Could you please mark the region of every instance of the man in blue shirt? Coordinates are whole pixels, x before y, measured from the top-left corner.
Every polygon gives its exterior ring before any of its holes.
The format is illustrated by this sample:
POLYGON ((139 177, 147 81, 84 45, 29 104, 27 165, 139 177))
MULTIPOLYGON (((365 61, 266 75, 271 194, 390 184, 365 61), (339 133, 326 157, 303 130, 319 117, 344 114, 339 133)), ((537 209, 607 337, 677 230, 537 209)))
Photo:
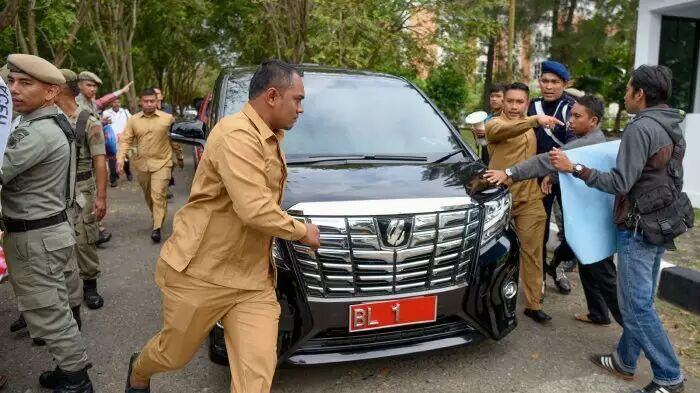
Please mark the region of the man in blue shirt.
MULTIPOLYGON (((565 92, 571 76, 565 65, 555 61, 548 60, 543 62, 540 76, 538 82, 542 96, 531 100, 527 115, 550 115, 561 121, 565 125, 557 125, 550 130, 540 126, 535 128, 537 143, 537 155, 548 152, 555 148, 559 148, 570 141, 574 139, 574 135, 566 127, 571 108, 576 104, 574 98, 565 92)), ((552 186, 551 193, 544 198, 543 202, 547 218, 544 237, 543 257, 544 277, 548 274, 552 276, 560 293, 567 294, 572 290, 563 270, 555 266, 548 266, 546 259, 546 246, 549 236, 549 225, 553 204, 556 197, 561 207, 561 192, 558 184, 552 186)))

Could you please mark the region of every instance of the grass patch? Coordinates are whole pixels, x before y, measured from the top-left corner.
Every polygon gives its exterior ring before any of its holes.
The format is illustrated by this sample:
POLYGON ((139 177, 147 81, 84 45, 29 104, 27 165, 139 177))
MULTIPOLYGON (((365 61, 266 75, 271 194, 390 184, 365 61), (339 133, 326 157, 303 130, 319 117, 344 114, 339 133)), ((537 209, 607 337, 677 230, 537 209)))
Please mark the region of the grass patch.
POLYGON ((695 214, 695 218, 696 224, 699 220, 700 222, 700 209, 694 209, 695 214))
POLYGON ((656 308, 663 323, 673 343, 682 366, 685 372, 696 377, 700 378, 700 316, 694 314, 679 308, 667 302, 660 300, 656 300, 656 308))

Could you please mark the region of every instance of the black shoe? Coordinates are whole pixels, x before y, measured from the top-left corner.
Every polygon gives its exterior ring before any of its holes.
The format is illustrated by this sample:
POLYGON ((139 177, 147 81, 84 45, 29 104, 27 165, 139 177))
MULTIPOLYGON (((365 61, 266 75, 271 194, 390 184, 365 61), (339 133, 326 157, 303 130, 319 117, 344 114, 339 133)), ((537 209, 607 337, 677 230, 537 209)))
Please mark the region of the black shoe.
POLYGON ((551 317, 543 311, 539 310, 525 309, 524 314, 532 319, 537 322, 543 324, 551 320, 551 317))
POLYGON ((111 233, 105 230, 100 230, 98 239, 95 243, 96 247, 102 244, 110 241, 112 237, 111 233))
POLYGON ((26 322, 22 315, 20 314, 19 318, 10 325, 10 330, 11 332, 15 332, 26 328, 27 326, 26 322))
POLYGON ((161 229, 154 229, 151 234, 151 239, 152 239, 154 243, 160 243, 161 241, 161 229))
POLYGON ((139 352, 132 354, 130 358, 127 377, 125 387, 125 393, 150 393, 150 386, 144 389, 140 389, 131 387, 130 383, 130 379, 132 372, 132 368, 134 361, 139 357, 139 352))
POLYGON ((65 383, 61 386, 53 390, 53 393, 94 393, 93 386, 89 378, 86 367, 85 369, 76 372, 72 372, 61 370, 65 379, 65 383))
POLYGON ((40 338, 33 338, 33 344, 37 346, 44 346, 46 345, 46 341, 44 339, 40 338))
POLYGON ((75 320, 78 326, 78 329, 81 330, 82 326, 82 322, 80 312, 80 306, 76 306, 76 307, 71 308, 72 313, 75 320))
POLYGON ((632 393, 680 393, 684 391, 684 383, 682 382, 678 384, 674 385, 670 385, 662 386, 652 381, 647 386, 642 389, 636 390, 632 393))
POLYGON ((595 354, 590 356, 589 360, 597 366, 617 377, 626 380, 632 380, 635 374, 621 370, 614 359, 613 355, 607 354, 595 354))
POLYGON ((128 173, 130 174, 127 174, 127 179, 130 183, 133 179, 133 178, 132 174, 128 173))
POLYGON ((47 371, 41 374, 39 378, 40 385, 44 388, 50 389, 54 389, 58 388, 62 386, 66 383, 65 376, 60 368, 58 366, 52 371, 47 371))
POLYGON ((110 187, 114 188, 118 186, 118 181, 116 180, 110 182, 110 187))
POLYGON ((96 280, 92 279, 93 280, 84 280, 83 282, 84 300, 88 308, 95 310, 100 308, 104 305, 104 301, 97 291, 96 280))
POLYGON ((569 281, 564 272, 563 267, 559 266, 561 267, 556 268, 554 274, 554 280, 557 287, 560 293, 568 295, 571 291, 571 286, 569 281))

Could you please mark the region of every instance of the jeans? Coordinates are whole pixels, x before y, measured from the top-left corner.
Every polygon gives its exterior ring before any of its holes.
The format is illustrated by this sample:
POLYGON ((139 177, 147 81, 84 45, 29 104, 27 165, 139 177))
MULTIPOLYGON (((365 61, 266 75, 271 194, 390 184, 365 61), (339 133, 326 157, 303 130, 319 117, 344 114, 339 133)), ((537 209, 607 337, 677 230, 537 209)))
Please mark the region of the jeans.
POLYGON ((662 386, 675 385, 683 381, 679 363, 673 348, 653 306, 656 290, 661 258, 665 250, 663 246, 655 246, 644 241, 642 235, 626 230, 619 230, 617 237, 618 265, 618 296, 620 308, 624 322, 623 332, 614 355, 617 363, 623 371, 634 373, 641 350, 650 362, 654 377, 653 381, 662 386))

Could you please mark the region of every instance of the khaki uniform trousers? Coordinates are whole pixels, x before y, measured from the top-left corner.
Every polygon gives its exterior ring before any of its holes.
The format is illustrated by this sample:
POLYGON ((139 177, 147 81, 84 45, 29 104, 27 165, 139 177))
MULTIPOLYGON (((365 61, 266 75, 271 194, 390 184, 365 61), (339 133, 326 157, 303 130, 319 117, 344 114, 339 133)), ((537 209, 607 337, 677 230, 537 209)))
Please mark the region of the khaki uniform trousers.
POLYGON ((171 176, 172 168, 166 166, 154 172, 144 172, 136 170, 137 178, 140 185, 144 193, 144 196, 151 214, 153 222, 153 229, 157 229, 161 228, 165 219, 167 211, 167 190, 171 176))
POLYGON ((236 289, 211 284, 176 271, 160 258, 156 267, 156 282, 163 293, 163 310, 164 328, 147 343, 134 363, 132 371, 137 378, 149 379, 153 374, 183 368, 194 356, 218 320, 224 325, 225 338, 232 378, 231 392, 238 393, 269 392, 276 367, 278 326, 280 309, 271 277, 268 289, 257 291, 236 289))
POLYGON ((66 272, 72 270, 66 265, 73 264, 73 276, 77 280, 77 269, 74 258, 74 242, 68 222, 41 229, 24 232, 6 232, 3 239, 3 245, 10 274, 10 281, 16 296, 18 308, 26 321, 31 338, 42 338, 46 341, 48 350, 60 368, 66 371, 79 371, 87 366, 86 348, 71 310, 69 298, 66 272))
POLYGON ((530 201, 514 202, 512 212, 515 228, 520 244, 520 280, 525 296, 526 307, 533 310, 538 310, 542 308, 541 301, 543 285, 542 275, 543 267, 542 255, 543 251, 544 230, 546 219, 546 214, 540 199, 530 201))
POLYGON ((86 280, 97 279, 100 275, 100 262, 97 250, 96 242, 99 237, 99 224, 94 214, 94 198, 96 191, 94 180, 92 179, 77 183, 77 190, 78 196, 76 205, 73 211, 73 222, 75 231, 77 264, 80 272, 80 280, 86 280))

